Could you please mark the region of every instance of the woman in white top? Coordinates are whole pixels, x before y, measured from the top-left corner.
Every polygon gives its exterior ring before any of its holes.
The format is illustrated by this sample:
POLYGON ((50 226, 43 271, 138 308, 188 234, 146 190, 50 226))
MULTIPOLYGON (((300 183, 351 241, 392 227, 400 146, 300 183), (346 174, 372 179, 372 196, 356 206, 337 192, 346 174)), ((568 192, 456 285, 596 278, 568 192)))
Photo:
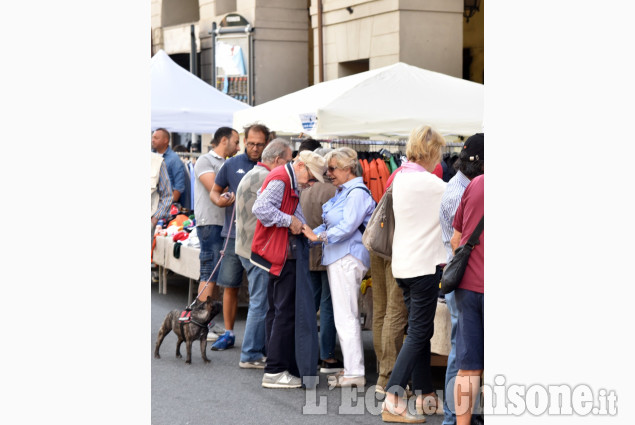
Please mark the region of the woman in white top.
POLYGON ((436 407, 437 401, 432 385, 430 374, 430 340, 432 336, 441 272, 439 265, 446 262, 446 254, 442 240, 439 214, 440 206, 446 183, 432 173, 436 165, 440 162, 445 141, 441 135, 427 125, 412 130, 406 149, 407 161, 393 179, 393 207, 395 219, 395 230, 393 244, 392 271, 397 283, 402 290, 408 311, 408 335, 398 356, 386 388, 386 399, 383 406, 382 419, 387 422, 424 423, 423 410, 436 407), (416 405, 417 415, 408 412, 406 403, 401 397, 409 380, 413 381, 411 390, 417 395, 416 405))

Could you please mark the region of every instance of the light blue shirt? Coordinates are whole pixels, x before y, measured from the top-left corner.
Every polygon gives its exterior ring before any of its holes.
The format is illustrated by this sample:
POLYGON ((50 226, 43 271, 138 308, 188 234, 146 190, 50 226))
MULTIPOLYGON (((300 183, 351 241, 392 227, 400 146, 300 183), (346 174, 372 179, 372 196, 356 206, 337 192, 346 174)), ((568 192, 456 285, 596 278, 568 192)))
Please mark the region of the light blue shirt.
POLYGON ((442 232, 442 238, 447 254, 447 261, 449 262, 453 256, 450 240, 453 234, 454 230, 452 225, 456 211, 460 203, 463 194, 470 181, 461 171, 457 171, 456 175, 450 179, 446 187, 441 200, 440 213, 440 221, 442 232))
POLYGON ((361 177, 357 177, 339 186, 336 195, 322 206, 323 211, 322 218, 324 223, 313 230, 317 234, 325 232, 327 238, 323 246, 322 264, 327 266, 349 254, 360 260, 366 268, 370 268, 370 258, 369 253, 362 243, 362 235, 358 228, 362 224, 367 225, 375 207, 375 202, 366 190, 352 188, 359 187, 366 188, 361 177))
POLYGON ((186 169, 185 165, 181 160, 178 154, 175 152, 168 146, 167 150, 162 155, 166 164, 169 177, 172 189, 180 192, 180 197, 177 202, 186 208, 190 208, 190 196, 189 179, 187 179, 186 169))

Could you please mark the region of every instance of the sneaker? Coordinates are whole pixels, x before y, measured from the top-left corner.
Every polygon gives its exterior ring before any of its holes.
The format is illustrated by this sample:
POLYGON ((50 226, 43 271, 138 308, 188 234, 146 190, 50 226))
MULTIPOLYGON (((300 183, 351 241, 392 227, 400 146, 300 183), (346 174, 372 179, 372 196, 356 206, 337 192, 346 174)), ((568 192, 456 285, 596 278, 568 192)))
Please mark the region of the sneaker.
POLYGON ((286 371, 275 374, 269 373, 264 373, 262 381, 262 387, 269 388, 300 388, 302 384, 300 378, 292 375, 287 371, 286 371))
POLYGON ((158 271, 152 271, 151 274, 151 280, 154 284, 155 283, 159 282, 159 275, 158 271))
POLYGON ((319 365, 321 374, 322 373, 335 373, 344 370, 344 366, 342 362, 339 360, 334 361, 336 362, 330 363, 323 360, 322 360, 319 365))
POLYGON ((239 362, 239 366, 240 368, 251 369, 264 369, 264 368, 266 364, 266 358, 264 358, 260 360, 243 362, 241 361, 239 362))
POLYGON ((225 330, 220 328, 214 321, 211 321, 208 326, 208 330, 207 341, 213 342, 217 340, 220 336, 221 335, 225 333, 225 330))
POLYGON ((329 389, 345 387, 351 387, 353 386, 364 387, 366 382, 364 376, 345 376, 343 371, 328 376, 328 381, 329 389))
POLYGON ((227 330, 222 336, 221 335, 217 341, 211 346, 211 350, 216 351, 222 351, 226 349, 234 346, 235 340, 235 336, 231 336, 227 330))

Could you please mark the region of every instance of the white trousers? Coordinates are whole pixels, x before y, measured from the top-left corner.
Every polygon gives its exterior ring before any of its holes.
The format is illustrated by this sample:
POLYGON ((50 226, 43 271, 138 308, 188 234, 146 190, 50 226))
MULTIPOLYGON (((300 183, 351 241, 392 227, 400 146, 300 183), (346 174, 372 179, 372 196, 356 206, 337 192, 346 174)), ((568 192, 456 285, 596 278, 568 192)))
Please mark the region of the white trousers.
POLYGON ((348 254, 342 258, 327 266, 327 270, 333 308, 335 326, 343 355, 344 371, 344 376, 365 376, 364 355, 358 304, 360 295, 360 286, 367 269, 360 260, 348 254))

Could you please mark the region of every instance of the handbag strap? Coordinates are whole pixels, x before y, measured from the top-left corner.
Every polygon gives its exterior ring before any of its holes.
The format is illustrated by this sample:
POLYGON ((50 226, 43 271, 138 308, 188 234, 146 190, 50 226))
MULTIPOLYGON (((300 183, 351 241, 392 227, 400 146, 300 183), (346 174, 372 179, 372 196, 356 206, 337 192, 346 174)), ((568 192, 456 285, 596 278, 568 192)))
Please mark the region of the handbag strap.
POLYGON ((472 248, 480 242, 478 240, 483 230, 484 226, 484 214, 483 216, 473 232, 465 245, 469 245, 471 249, 472 248))
MULTIPOLYGON (((348 197, 349 193, 356 189, 361 189, 368 193, 368 195, 372 197, 372 195, 369 189, 363 186, 355 186, 347 192, 345 197, 348 197)), ((366 227, 363 222, 358 226, 358 229, 362 235, 364 234, 366 227)))

